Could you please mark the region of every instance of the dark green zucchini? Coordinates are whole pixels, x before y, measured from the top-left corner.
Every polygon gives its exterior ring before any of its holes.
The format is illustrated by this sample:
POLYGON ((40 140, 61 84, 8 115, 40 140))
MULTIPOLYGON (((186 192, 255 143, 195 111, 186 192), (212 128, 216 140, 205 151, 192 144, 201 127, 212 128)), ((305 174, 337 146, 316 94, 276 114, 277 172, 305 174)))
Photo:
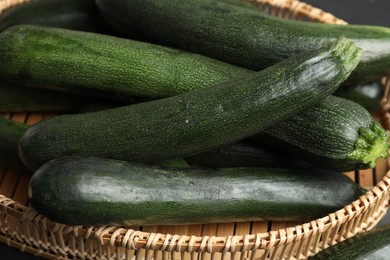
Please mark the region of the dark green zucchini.
MULTIPOLYGON (((48 111, 53 112, 73 112, 109 107, 113 107, 114 105, 112 101, 72 94, 59 91, 48 90, 46 89, 30 88, 16 85, 0 78, 0 112, 44 112, 48 111)), ((124 104, 122 103, 118 103, 117 106, 124 104)))
POLYGON ((269 147, 265 148, 248 141, 240 141, 220 148, 193 155, 185 158, 188 163, 193 166, 210 167, 278 167, 282 166, 297 167, 312 167, 312 165, 302 160, 298 157, 273 149, 269 147))
POLYGON ((116 1, 104 0, 97 0, 97 5, 111 25, 119 30, 130 33, 136 32, 144 35, 149 41, 198 53, 253 70, 263 69, 286 58, 301 52, 316 49, 323 44, 341 36, 344 36, 356 42, 363 50, 361 62, 348 80, 348 84, 354 84, 371 81, 385 75, 390 75, 390 29, 385 27, 357 25, 339 25, 289 20, 270 16, 252 8, 244 8, 230 1, 212 0, 120 0, 116 1))
POLYGON ((74 225, 136 225, 181 224, 261 220, 278 220, 309 221, 340 209, 362 195, 365 191, 343 174, 323 171, 306 171, 302 169, 276 168, 234 168, 214 169, 157 167, 107 159, 82 157, 63 157, 47 163, 35 172, 30 183, 29 199, 33 208, 50 219, 62 223, 74 225))
MULTIPOLYGON (((24 165, 20 159, 18 151, 18 147, 19 141, 21 137, 25 132, 28 129, 29 125, 5 118, 4 116, 0 116, 0 167, 14 170, 20 173, 32 174, 31 170, 24 165)), ((189 166, 185 160, 181 159, 163 161, 160 165, 180 167, 187 167, 189 166)))
POLYGON ((361 105, 369 111, 373 112, 380 108, 381 102, 384 95, 384 88, 383 84, 379 81, 375 81, 364 84, 349 86, 344 86, 337 89, 334 95, 351 100, 361 105))
POLYGON ((389 135, 373 118, 368 111, 358 104, 354 102, 334 96, 330 96, 322 102, 283 121, 251 137, 252 141, 278 149, 284 152, 289 152, 294 155, 304 159, 318 166, 339 171, 348 171, 375 167, 377 158, 382 157, 387 158, 389 148, 389 135))
POLYGON ((102 18, 97 8, 94 0, 31 0, 13 7, 3 12, 0 16, 0 32, 14 25, 29 24, 43 25, 77 30, 104 33, 109 33, 113 31, 102 18))
POLYGON ((191 167, 185 159, 172 159, 170 160, 163 161, 157 164, 158 165, 162 166, 177 167, 186 168, 191 167))
POLYGON ((359 61, 360 51, 352 41, 342 38, 315 52, 298 55, 259 72, 247 76, 241 77, 203 89, 199 89, 171 97, 92 113, 59 116, 51 119, 41 121, 29 128, 20 140, 20 155, 24 163, 33 170, 50 160, 69 155, 91 156, 152 163, 170 159, 181 158, 220 147, 252 135, 318 103, 333 92, 348 76, 359 61))
POLYGON ((203 56, 195 54, 138 41, 128 40, 106 35, 32 25, 22 25, 7 29, 0 34, 0 75, 14 83, 28 86, 52 88, 81 93, 88 95, 96 95, 123 101, 139 96, 153 98, 167 97, 197 89, 204 88, 239 76, 250 75, 252 71, 241 68, 203 56))
POLYGON ((22 162, 19 157, 18 150, 18 144, 21 137, 24 134, 28 127, 26 124, 21 123, 8 119, 1 115, 0 116, 0 164, 1 168, 8 168, 24 173, 31 173, 31 170, 27 169, 22 162))
POLYGON ((313 256, 308 259, 312 260, 362 260, 366 259, 381 260, 385 260, 389 259, 390 253, 390 224, 382 226, 378 226, 373 229, 357 235, 327 248, 313 256))

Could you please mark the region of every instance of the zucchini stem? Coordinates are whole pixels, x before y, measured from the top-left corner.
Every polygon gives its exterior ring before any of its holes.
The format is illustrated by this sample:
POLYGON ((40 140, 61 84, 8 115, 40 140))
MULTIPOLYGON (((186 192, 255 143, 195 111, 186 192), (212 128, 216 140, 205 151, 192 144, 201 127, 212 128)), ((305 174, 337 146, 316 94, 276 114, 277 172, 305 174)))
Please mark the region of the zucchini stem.
POLYGON ((354 151, 348 155, 348 159, 361 162, 364 168, 374 168, 376 164, 376 160, 381 157, 386 158, 389 156, 389 150, 390 146, 389 142, 390 136, 377 122, 373 122, 369 128, 360 128, 358 138, 355 144, 354 151))
POLYGON ((353 71, 356 66, 356 62, 355 61, 361 57, 362 49, 357 47, 355 43, 342 36, 340 37, 339 37, 337 41, 331 43, 329 44, 333 44, 338 47, 336 48, 332 51, 333 56, 337 58, 344 66, 343 69, 342 67, 344 73, 348 75, 353 71))

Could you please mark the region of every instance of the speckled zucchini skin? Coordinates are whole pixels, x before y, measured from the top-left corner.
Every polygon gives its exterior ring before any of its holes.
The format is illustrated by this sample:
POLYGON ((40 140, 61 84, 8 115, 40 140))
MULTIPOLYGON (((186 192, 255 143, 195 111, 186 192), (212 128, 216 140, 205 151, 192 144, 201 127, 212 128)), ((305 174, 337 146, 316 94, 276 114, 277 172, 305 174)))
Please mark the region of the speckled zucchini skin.
POLYGON ((42 121, 29 128, 20 141, 20 156, 26 165, 34 169, 53 159, 69 155, 91 156, 142 162, 155 162, 184 157, 201 152, 217 148, 223 145, 237 141, 263 130, 317 103, 334 92, 341 82, 345 80, 359 61, 360 51, 353 43, 345 39, 341 39, 319 51, 295 56, 265 70, 209 87, 162 99, 90 113, 74 115, 66 115, 42 121))
POLYGON ((263 14, 256 8, 244 8, 236 4, 237 1, 211 0, 120 0, 116 1, 104 0, 96 0, 97 4, 105 17, 113 26, 126 33, 141 33, 150 41, 195 52, 231 63, 236 65, 254 70, 262 69, 300 52, 316 49, 323 44, 341 36, 354 40, 363 50, 361 62, 348 80, 349 84, 369 81, 390 74, 390 29, 385 27, 357 25, 338 25, 295 21, 277 18, 269 15, 263 14))
POLYGON ((105 33, 113 32, 102 18, 97 8, 94 0, 32 0, 27 2, 17 5, 7 10, 0 15, 0 32, 15 25, 26 24, 31 24, 42 25, 85 31, 105 33))
POLYGON ((308 110, 303 111, 286 120, 251 137, 251 140, 258 143, 267 145, 285 152, 289 152, 318 166, 338 171, 349 171, 375 167, 376 160, 381 157, 387 158, 389 147, 389 135, 374 119, 369 112, 357 103, 338 97, 330 96, 322 102, 312 107, 308 110))
POLYGON ((260 219, 306 221, 320 217, 339 209, 357 199, 364 191, 347 177, 340 173, 311 170, 280 168, 257 168, 191 169, 150 166, 99 158, 73 157, 64 157, 45 164, 34 173, 30 183, 30 203, 40 213, 57 222, 75 225, 142 225, 208 223, 215 222, 260 220, 260 219))
POLYGON ((203 56, 174 49, 155 45, 144 42, 130 40, 101 34, 82 32, 58 28, 28 25, 20 25, 7 29, 0 34, 0 75, 8 80, 21 85, 59 89, 65 91, 75 92, 123 101, 127 101, 135 96, 154 98, 167 97, 202 88, 237 77, 252 74, 251 71, 203 56))

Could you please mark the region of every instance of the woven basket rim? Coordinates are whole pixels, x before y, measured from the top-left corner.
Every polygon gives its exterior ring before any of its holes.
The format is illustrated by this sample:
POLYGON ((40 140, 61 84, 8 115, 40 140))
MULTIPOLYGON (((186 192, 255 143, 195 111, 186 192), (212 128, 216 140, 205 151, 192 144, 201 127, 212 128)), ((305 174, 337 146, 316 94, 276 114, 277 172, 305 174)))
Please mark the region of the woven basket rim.
MULTIPOLYGON (((194 236, 145 232, 119 226, 92 226, 88 227, 78 226, 71 226, 54 222, 41 215, 33 209, 23 205, 5 196, 0 194, 0 207, 10 215, 14 216, 21 221, 42 227, 46 230, 62 230, 63 234, 72 233, 84 238, 98 240, 103 245, 119 246, 131 249, 145 248, 149 249, 182 252, 234 252, 261 249, 268 249, 278 245, 299 241, 311 234, 324 232, 335 226, 340 226, 365 212, 375 209, 380 201, 388 206, 390 190, 390 169, 382 179, 370 190, 356 200, 341 209, 322 217, 303 224, 266 232, 252 234, 223 236, 194 236)), ((263 8, 275 8, 280 11, 287 10, 298 16, 305 16, 312 20, 323 22, 339 24, 346 24, 346 22, 329 13, 297 0, 248 0, 263 6, 263 8)), ((383 117, 389 118, 388 113, 390 106, 390 77, 383 79, 386 84, 386 93, 382 103, 382 111, 383 117)), ((0 0, 0 14, 6 10, 29 0, 0 0)), ((374 222, 380 220, 387 211, 378 211, 374 222)), ((390 158, 386 163, 390 167, 390 158)), ((356 228, 357 232, 363 231, 356 228)), ((371 229, 371 225, 365 229, 371 229)), ((15 246, 20 245, 15 242, 15 246)))
MULTIPOLYGON (((42 226, 46 229, 62 230, 66 233, 71 232, 83 237, 98 239, 102 245, 122 246, 130 249, 149 248, 159 250, 164 250, 168 247, 172 250, 180 252, 183 251, 191 252, 200 250, 208 252, 221 252, 225 250, 236 251, 259 249, 273 247, 292 240, 297 241, 313 232, 323 232, 336 225, 341 225, 352 218, 365 212, 373 208, 379 200, 386 200, 389 194, 390 188, 390 169, 383 178, 370 190, 351 203, 338 210, 323 217, 298 225, 277 230, 253 234, 225 236, 194 236, 156 233, 139 231, 121 226, 72 226, 51 221, 31 208, 23 205, 5 196, 0 195, 0 206, 6 208, 8 214, 14 216, 24 222, 31 223, 42 226)), ((378 218, 380 218, 387 212, 380 212, 378 218)))
MULTIPOLYGON (((273 11, 269 12, 274 15, 275 15, 277 11, 282 12, 287 9, 293 16, 301 17, 302 16, 308 17, 312 21, 322 22, 325 23, 339 24, 343 25, 348 23, 342 19, 341 19, 330 13, 306 3, 304 1, 294 0, 246 0, 252 3, 262 5, 264 10, 269 7, 273 8, 273 11)), ((288 18, 288 15, 281 13, 280 16, 288 18)))

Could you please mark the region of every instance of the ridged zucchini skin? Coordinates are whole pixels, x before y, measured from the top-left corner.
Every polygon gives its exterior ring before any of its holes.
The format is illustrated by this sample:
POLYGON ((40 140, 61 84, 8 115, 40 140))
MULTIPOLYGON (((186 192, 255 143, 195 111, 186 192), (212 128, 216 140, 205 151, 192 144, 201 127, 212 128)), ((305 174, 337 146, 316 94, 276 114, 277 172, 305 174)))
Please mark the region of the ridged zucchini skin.
POLYGON ((334 96, 330 96, 322 102, 283 121, 251 137, 251 140, 260 144, 267 145, 285 152, 289 152, 318 166, 337 171, 349 171, 374 167, 377 159, 381 157, 387 158, 389 148, 389 135, 374 119, 367 110, 355 102, 334 96))
POLYGON ((353 43, 345 39, 341 39, 316 52, 297 55, 265 70, 209 87, 162 99, 90 113, 74 115, 66 115, 42 121, 29 128, 20 141, 20 155, 24 163, 33 170, 50 160, 69 155, 91 156, 142 162, 155 162, 184 157, 216 148, 243 139, 285 119, 300 111, 312 106, 331 94, 348 76, 359 61, 360 49, 353 43))
POLYGON ((383 85, 380 81, 374 81, 367 83, 358 85, 344 86, 339 88, 335 91, 334 95, 340 97, 353 101, 361 105, 369 111, 373 112, 379 109, 381 104, 382 98, 384 97, 384 93, 385 89, 383 85))
POLYGON ((102 18, 96 5, 94 0, 32 0, 14 7, 7 10, 0 15, 0 32, 15 25, 26 24, 32 24, 41 25, 85 31, 104 33, 109 33, 113 31, 102 18))
POLYGON ((308 258, 311 260, 319 260, 323 259, 330 260, 362 260, 366 259, 381 260, 385 260, 389 259, 390 251, 390 225, 389 224, 382 226, 378 226, 373 229, 357 235, 353 237, 338 243, 323 250, 312 257, 308 258))
POLYGON ((232 1, 210 0, 120 0, 116 1, 104 0, 97 0, 96 2, 102 13, 111 24, 119 30, 130 33, 136 32, 144 35, 149 41, 206 55, 239 66, 254 70, 262 69, 300 52, 315 49, 327 42, 340 36, 344 36, 356 42, 363 50, 361 62, 348 80, 348 84, 354 84, 371 81, 385 75, 390 75, 390 29, 385 27, 357 25, 338 25, 295 21, 278 18, 262 13, 254 8, 243 8, 235 4, 225 3, 232 1))
POLYGON ((53 88, 74 92, 80 92, 86 95, 97 95, 122 101, 126 101, 136 96, 155 98, 167 97, 202 88, 237 77, 252 74, 251 71, 203 56, 174 49, 155 45, 144 42, 130 40, 102 34, 82 32, 58 28, 28 25, 20 25, 7 29, 0 34, 0 75, 16 84, 29 86, 53 88))
POLYGON ((1 168, 7 168, 23 173, 30 174, 32 173, 22 162, 19 157, 18 150, 18 144, 21 137, 27 129, 29 127, 25 124, 21 123, 8 119, 1 115, 0 118, 0 164, 1 168))
POLYGON ((343 174, 339 173, 319 171, 308 171, 284 168, 226 168, 222 169, 200 168, 174 168, 151 166, 107 159, 82 157, 63 157, 47 163, 35 172, 30 183, 29 200, 33 208, 50 219, 62 223, 74 225, 139 225, 204 223, 234 221, 245 221, 265 219, 280 220, 308 221, 338 210, 360 197, 365 191, 343 174))

